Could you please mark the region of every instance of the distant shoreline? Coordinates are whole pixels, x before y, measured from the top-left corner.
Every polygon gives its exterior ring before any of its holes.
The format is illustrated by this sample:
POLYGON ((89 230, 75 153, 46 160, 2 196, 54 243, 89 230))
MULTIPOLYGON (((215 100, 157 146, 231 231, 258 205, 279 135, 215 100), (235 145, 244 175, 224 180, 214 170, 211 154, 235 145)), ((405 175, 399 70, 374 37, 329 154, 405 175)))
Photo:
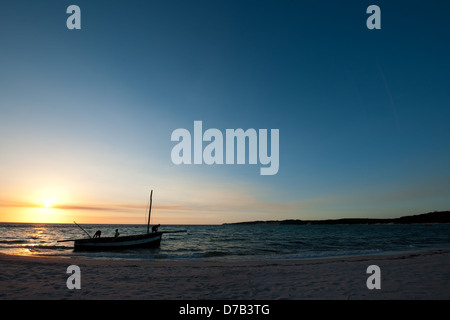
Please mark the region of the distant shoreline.
POLYGON ((362 225, 375 224, 421 224, 444 223, 450 223, 450 211, 436 211, 427 213, 415 215, 405 216, 398 218, 389 218, 385 219, 371 218, 346 218, 338 219, 316 220, 302 220, 296 219, 282 220, 250 221, 244 222, 224 223, 221 225, 327 225, 352 224, 356 225, 358 224, 362 225))

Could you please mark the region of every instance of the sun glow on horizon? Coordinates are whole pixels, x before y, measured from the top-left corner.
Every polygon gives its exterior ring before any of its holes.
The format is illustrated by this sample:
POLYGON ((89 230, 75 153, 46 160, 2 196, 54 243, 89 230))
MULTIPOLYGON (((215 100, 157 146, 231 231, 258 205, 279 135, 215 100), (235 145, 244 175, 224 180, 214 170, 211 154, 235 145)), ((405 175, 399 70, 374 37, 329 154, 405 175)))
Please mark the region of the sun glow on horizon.
POLYGON ((40 202, 41 206, 42 207, 48 209, 57 208, 60 203, 64 202, 66 197, 62 197, 60 193, 50 192, 52 193, 48 193, 41 195, 35 198, 40 198, 39 204, 40 202))
POLYGON ((47 208, 51 208, 54 203, 54 201, 50 199, 47 199, 43 201, 44 207, 47 208))

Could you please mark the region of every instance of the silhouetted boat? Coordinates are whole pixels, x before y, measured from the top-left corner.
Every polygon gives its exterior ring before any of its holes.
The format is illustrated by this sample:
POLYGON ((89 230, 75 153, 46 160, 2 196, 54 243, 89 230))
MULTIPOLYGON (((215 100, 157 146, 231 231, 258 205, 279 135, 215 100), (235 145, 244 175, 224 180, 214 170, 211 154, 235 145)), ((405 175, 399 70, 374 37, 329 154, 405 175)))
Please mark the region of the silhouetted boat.
POLYGON ((74 223, 84 231, 90 238, 61 240, 57 242, 74 241, 74 251, 98 251, 119 250, 135 248, 156 248, 160 246, 163 233, 172 233, 185 232, 185 230, 165 231, 160 232, 155 229, 150 232, 150 221, 152 201, 152 195, 153 191, 152 189, 150 196, 149 214, 147 228, 147 233, 127 236, 107 237, 100 237, 94 238, 85 230, 74 221, 74 223))
POLYGON ((127 236, 91 238, 81 239, 74 240, 74 251, 96 251, 116 250, 140 248, 155 248, 160 246, 161 239, 164 232, 151 232, 153 233, 127 236))

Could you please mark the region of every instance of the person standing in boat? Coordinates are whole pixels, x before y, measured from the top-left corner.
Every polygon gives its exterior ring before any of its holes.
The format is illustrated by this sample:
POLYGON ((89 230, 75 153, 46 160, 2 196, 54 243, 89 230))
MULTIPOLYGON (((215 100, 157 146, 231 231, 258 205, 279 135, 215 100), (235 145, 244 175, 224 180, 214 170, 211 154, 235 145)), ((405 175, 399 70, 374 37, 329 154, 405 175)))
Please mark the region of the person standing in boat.
POLYGON ((115 230, 115 235, 113 236, 117 237, 121 234, 118 232, 118 229, 115 230))

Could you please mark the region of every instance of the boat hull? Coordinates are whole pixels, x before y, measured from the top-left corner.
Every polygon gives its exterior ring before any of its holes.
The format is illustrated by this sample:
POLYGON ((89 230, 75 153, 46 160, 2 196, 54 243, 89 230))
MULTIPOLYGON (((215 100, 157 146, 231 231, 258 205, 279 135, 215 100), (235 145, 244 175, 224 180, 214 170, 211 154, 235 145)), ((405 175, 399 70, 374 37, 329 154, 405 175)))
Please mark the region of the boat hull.
POLYGON ((74 241, 74 251, 104 251, 119 250, 139 248, 156 248, 160 246, 162 236, 162 232, 156 232, 152 233, 137 235, 118 237, 111 237, 84 239, 79 239, 74 241))

